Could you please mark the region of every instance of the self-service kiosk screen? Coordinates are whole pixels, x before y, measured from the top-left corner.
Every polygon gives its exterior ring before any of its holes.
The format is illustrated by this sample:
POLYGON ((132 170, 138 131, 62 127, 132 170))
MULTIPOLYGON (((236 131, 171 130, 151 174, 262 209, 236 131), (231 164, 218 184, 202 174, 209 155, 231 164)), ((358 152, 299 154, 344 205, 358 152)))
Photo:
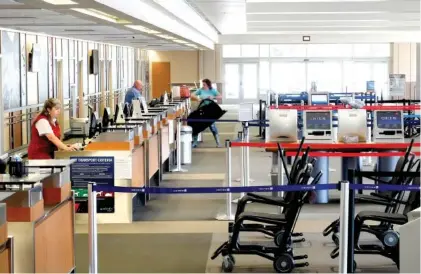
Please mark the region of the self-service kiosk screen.
POLYGON ((377 117, 377 127, 383 129, 401 129, 402 125, 402 121, 401 112, 397 111, 379 111, 376 113, 377 117))
POLYGON ((311 96, 311 100, 312 104, 327 104, 329 103, 328 99, 328 95, 326 94, 312 94, 311 96))
POLYGON ((331 128, 331 117, 330 112, 306 112, 306 125, 307 129, 312 130, 330 130, 331 128))

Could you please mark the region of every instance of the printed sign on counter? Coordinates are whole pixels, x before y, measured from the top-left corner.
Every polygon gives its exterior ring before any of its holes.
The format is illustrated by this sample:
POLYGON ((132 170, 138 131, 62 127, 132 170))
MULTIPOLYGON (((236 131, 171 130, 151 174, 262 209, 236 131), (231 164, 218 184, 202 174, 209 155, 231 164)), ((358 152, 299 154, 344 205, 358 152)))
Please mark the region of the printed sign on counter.
MULTIPOLYGON (((115 161, 114 157, 71 157, 71 159, 76 159, 75 163, 71 165, 71 178, 72 188, 75 193, 75 201, 76 213, 88 213, 88 183, 93 182, 99 185, 107 186, 111 187, 114 186, 115 172, 115 161)), ((97 213, 114 213, 115 209, 115 201, 113 192, 107 193, 101 192, 97 194, 97 213)))

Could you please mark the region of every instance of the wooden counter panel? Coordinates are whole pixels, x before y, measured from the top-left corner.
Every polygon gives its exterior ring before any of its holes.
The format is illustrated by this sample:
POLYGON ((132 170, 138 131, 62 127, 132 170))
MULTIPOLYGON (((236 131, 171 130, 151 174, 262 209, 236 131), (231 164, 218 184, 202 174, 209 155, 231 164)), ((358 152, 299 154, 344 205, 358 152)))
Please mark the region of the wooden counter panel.
POLYGON ((144 169, 145 171, 144 164, 144 156, 145 150, 143 145, 135 150, 132 156, 132 186, 135 187, 144 187, 145 183, 145 176, 144 169))
POLYGON ((45 187, 43 188, 43 192, 44 204, 47 205, 55 205, 61 203, 71 195, 71 184, 70 182, 66 184, 64 184, 60 189, 59 187, 55 188, 51 187, 45 187))
POLYGON ((10 262, 11 254, 11 250, 10 248, 6 248, 2 250, 0 250, 0 273, 11 273, 11 260, 10 262))
POLYGON ((123 150, 131 150, 131 149, 133 146, 134 142, 93 142, 89 144, 88 144, 85 149, 87 151, 94 151, 103 150, 107 151, 112 150, 116 151, 123 150))
POLYGON ((49 216, 35 225, 34 233, 35 263, 35 273, 68 273, 75 267, 74 240, 74 210, 72 201, 67 201, 54 210, 49 216))
POLYGON ((158 137, 157 135, 153 135, 149 140, 149 179, 158 171, 159 167, 159 163, 158 146, 158 137))
POLYGON ((40 201, 36 203, 33 207, 15 207, 7 206, 7 221, 10 222, 31 222, 35 221, 41 217, 44 213, 44 202, 45 201, 41 200, 40 201))
POLYGON ((161 133, 161 145, 162 159, 162 163, 163 163, 169 158, 170 154, 169 135, 169 128, 170 127, 166 126, 162 128, 161 133))
MULTIPOLYGON (((7 226, 7 222, 5 223, 4 224, 0 226, 0 246, 8 240, 8 233, 7 226)), ((1 270, 0 273, 2 273, 1 270)))

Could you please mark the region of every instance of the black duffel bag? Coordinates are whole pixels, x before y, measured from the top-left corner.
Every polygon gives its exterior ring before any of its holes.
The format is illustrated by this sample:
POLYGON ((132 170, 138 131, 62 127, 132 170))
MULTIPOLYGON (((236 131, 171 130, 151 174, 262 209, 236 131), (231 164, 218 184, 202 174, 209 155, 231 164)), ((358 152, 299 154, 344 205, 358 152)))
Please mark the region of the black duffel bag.
MULTIPOLYGON (((202 119, 206 119, 217 120, 221 118, 227 111, 221 109, 217 103, 210 99, 203 99, 196 110, 191 113, 188 117, 189 120, 202 119)), ((191 121, 188 121, 188 126, 192 127, 192 134, 197 135, 213 124, 214 122, 191 121)))

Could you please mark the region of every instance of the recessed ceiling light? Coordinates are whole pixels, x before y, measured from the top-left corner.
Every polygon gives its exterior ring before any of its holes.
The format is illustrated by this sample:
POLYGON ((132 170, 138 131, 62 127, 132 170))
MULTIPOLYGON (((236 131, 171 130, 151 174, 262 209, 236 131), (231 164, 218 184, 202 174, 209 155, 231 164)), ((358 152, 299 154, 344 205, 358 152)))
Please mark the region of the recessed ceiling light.
POLYGON ((91 16, 107 21, 114 23, 121 24, 127 24, 132 22, 120 19, 117 17, 95 9, 89 9, 75 8, 70 9, 90 16, 91 16))
POLYGON ((172 40, 176 39, 176 38, 169 35, 163 34, 157 34, 159 35, 155 35, 157 36, 164 39, 172 40))
POLYGON ((195 48, 198 48, 196 45, 188 43, 188 44, 185 45, 187 46, 195 48))
POLYGON ((177 43, 184 44, 186 44, 189 43, 183 40, 177 39, 172 40, 177 43))
POLYGON ((160 32, 158 31, 153 30, 140 25, 126 25, 126 27, 136 30, 150 34, 160 34, 160 32))
POLYGON ((75 2, 70 0, 43 0, 44 2, 55 5, 76 5, 79 4, 75 2))

